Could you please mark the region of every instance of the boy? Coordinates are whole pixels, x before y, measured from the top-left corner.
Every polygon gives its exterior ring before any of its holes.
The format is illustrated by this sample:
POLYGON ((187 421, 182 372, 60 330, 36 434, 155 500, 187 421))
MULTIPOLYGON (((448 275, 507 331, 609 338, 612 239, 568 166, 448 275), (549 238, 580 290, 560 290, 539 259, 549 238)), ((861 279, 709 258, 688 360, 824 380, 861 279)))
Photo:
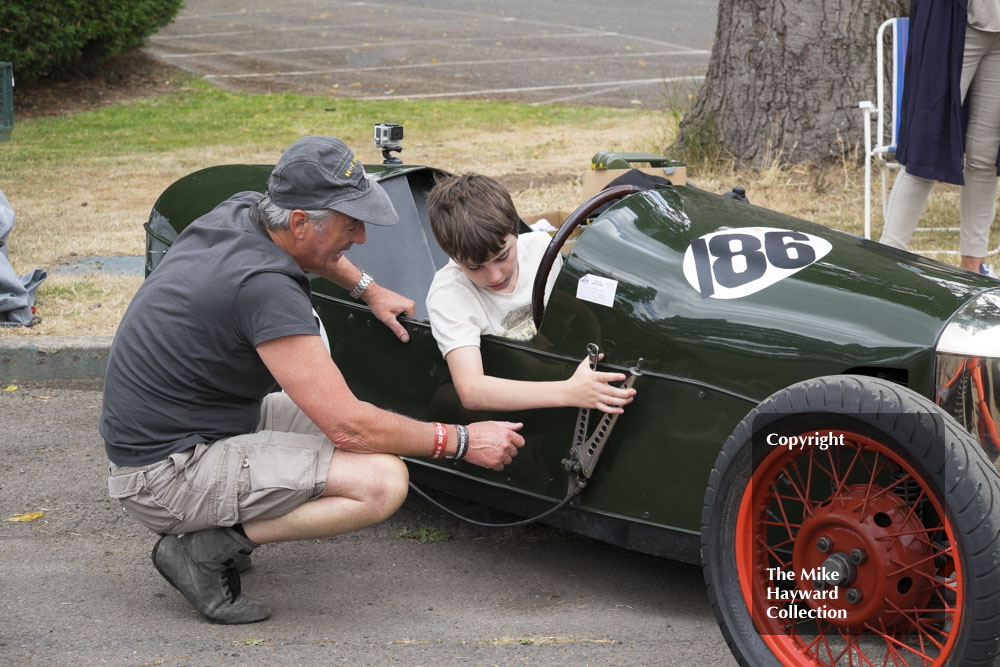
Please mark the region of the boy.
MULTIPOLYGON (((545 231, 518 235, 519 219, 508 191, 498 182, 488 176, 469 174, 446 178, 435 185, 427 199, 432 229, 441 248, 452 259, 435 274, 426 300, 433 334, 446 361, 461 402, 468 410, 512 410, 569 406, 595 408, 610 413, 621 413, 636 391, 610 386, 610 382, 625 380, 625 374, 593 371, 585 358, 570 378, 562 381, 536 382, 512 380, 485 375, 479 347, 481 334, 493 334, 524 341, 536 335, 531 313, 531 293, 537 267, 551 239, 545 231)), ((561 257, 552 267, 545 293, 546 301, 561 266, 561 257)))

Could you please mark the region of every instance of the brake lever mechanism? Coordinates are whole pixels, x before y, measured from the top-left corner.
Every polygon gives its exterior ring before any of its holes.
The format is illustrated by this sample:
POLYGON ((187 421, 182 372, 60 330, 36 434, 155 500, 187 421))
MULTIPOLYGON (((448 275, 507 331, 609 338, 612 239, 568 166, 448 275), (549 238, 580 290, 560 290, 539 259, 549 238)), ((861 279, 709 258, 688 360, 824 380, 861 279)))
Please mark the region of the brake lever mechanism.
MULTIPOLYGON (((598 460, 610 436, 619 414, 604 414, 589 437, 587 435, 590 413, 590 408, 580 408, 578 414, 571 447, 568 458, 561 461, 569 474, 567 496, 573 496, 581 492, 590 480, 598 460)), ((629 369, 629 376, 620 387, 630 389, 642 373, 640 369, 644 359, 639 358, 634 366, 629 369)), ((590 366, 592 370, 596 370, 599 357, 599 346, 591 342, 587 347, 590 366)))

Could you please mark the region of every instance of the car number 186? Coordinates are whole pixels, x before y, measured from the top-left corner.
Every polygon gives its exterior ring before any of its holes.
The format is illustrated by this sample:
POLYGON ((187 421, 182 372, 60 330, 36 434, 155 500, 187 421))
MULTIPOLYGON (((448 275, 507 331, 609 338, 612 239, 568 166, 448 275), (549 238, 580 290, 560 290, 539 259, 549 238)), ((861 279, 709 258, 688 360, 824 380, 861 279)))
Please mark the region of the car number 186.
POLYGON ((822 258, 832 249, 832 245, 824 239, 800 232, 773 228, 756 227, 715 232, 693 239, 683 258, 683 272, 689 284, 705 298, 731 299, 745 297, 781 281, 822 258))

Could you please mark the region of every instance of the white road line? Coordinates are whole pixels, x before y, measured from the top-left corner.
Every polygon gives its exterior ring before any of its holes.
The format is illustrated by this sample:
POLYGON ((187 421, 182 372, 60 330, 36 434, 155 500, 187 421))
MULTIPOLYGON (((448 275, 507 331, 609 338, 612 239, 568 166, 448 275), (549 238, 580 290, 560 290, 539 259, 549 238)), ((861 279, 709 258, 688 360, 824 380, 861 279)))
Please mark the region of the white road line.
MULTIPOLYGON (((501 21, 521 23, 531 25, 537 25, 547 28, 559 27, 579 30, 595 36, 611 35, 639 41, 644 41, 668 48, 682 49, 691 48, 684 45, 617 33, 594 29, 583 26, 539 20, 529 20, 501 15, 487 14, 480 12, 433 8, 420 8, 422 12, 434 12, 481 18, 497 19, 501 21)), ((398 9, 402 8, 395 4, 384 4, 376 2, 359 2, 351 4, 398 9)))
MULTIPOLYGON (((157 42, 175 40, 196 40, 206 37, 217 37, 256 34, 267 34, 279 32, 297 31, 312 32, 342 32, 350 34, 354 30, 365 28, 385 28, 385 22, 376 22, 378 23, 344 24, 334 24, 316 25, 315 23, 307 25, 265 26, 255 26, 250 29, 245 29, 213 32, 172 34, 154 34, 149 37, 151 42, 157 42)), ((444 20, 433 21, 421 19, 421 23, 433 25, 450 24, 444 20)))
POLYGON ((157 56, 162 58, 179 59, 212 56, 237 56, 284 53, 327 51, 376 47, 382 48, 388 46, 428 44, 438 44, 445 40, 450 44, 461 42, 496 41, 516 43, 518 41, 560 38, 586 38, 591 36, 580 33, 526 35, 506 40, 491 36, 461 38, 444 40, 440 39, 420 40, 385 40, 366 42, 360 44, 340 45, 330 45, 311 47, 299 47, 276 49, 229 51, 214 51, 178 54, 168 54, 156 52, 157 56))
MULTIPOLYGON (((558 27, 579 31, 579 35, 604 36, 612 36, 630 40, 641 41, 669 48, 695 50, 687 46, 670 42, 616 32, 600 30, 586 27, 563 23, 556 23, 548 21, 523 19, 519 18, 478 12, 422 7, 420 13, 435 12, 442 14, 473 17, 477 19, 495 19, 501 22, 514 22, 523 24, 540 26, 546 29, 558 27)), ((256 10, 218 13, 186 16, 178 16, 177 19, 181 19, 246 15, 262 13, 270 13, 274 10, 256 10)), ((393 9, 398 11, 407 9, 406 7, 394 4, 385 4, 374 2, 352 2, 344 4, 352 6, 367 6, 393 9)), ((342 26, 340 30, 349 31, 352 26, 342 26)))
POLYGON ((292 30, 311 29, 296 27, 272 28, 265 28, 261 30, 239 30, 219 32, 191 33, 176 35, 153 34, 148 38, 151 43, 162 42, 172 40, 183 40, 188 39, 195 40, 208 37, 219 37, 262 33, 260 32, 268 33, 292 30))
POLYGON ((183 14, 176 16, 174 20, 187 20, 224 17, 265 13, 272 13, 276 10, 268 8, 268 9, 243 10, 226 12, 216 12, 200 14, 183 14))
MULTIPOLYGON (((621 90, 627 88, 634 86, 630 84, 619 84, 600 90, 590 90, 575 94, 532 103, 528 106, 536 106, 557 103, 587 97, 591 97, 621 90)), ((659 80, 665 84, 686 81, 699 82, 704 80, 704 76, 692 76, 667 77, 659 80)))
MULTIPOLYGON (((262 9, 229 11, 211 12, 199 14, 190 14, 178 16, 174 20, 183 19, 196 19, 226 17, 265 13, 276 13, 279 11, 272 8, 262 9)), ((330 9, 333 9, 332 5, 361 6, 366 6, 370 4, 366 2, 347 2, 341 3, 333 2, 329 2, 330 9)), ((303 9, 306 11, 314 11, 315 8, 311 6, 299 7, 295 9, 303 9)), ((397 5, 386 5, 398 9, 406 9, 397 5)))
POLYGON ((585 60, 592 61, 596 58, 604 59, 619 58, 640 58, 662 56, 708 55, 708 52, 691 52, 661 51, 659 52, 643 52, 631 53, 593 54, 573 56, 543 56, 535 58, 508 58, 484 60, 453 61, 426 63, 397 64, 386 66, 375 66, 351 68, 337 68, 289 71, 260 72, 204 75, 205 79, 236 79, 269 78, 289 76, 305 76, 340 73, 384 71, 396 71, 410 69, 459 67, 484 65, 535 62, 539 63, 559 61, 585 60))
POLYGON ((656 83, 662 83, 667 79, 661 78, 612 82, 607 81, 601 82, 561 84, 546 86, 535 86, 511 88, 486 89, 440 93, 387 95, 359 97, 354 99, 365 101, 371 101, 405 99, 423 99, 480 95, 527 92, 581 88, 591 88, 609 86, 631 86, 646 85, 656 83))

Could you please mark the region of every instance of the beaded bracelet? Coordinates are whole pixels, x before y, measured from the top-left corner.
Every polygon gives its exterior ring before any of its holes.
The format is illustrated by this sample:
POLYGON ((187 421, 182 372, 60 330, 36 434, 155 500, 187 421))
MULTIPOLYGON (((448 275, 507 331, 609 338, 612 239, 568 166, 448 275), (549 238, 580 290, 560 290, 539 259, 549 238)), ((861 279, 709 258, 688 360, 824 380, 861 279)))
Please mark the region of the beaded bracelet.
POLYGON ((469 436, 468 429, 462 425, 456 425, 456 428, 458 436, 458 442, 455 455, 447 458, 458 460, 464 458, 467 452, 469 443, 469 436))
POLYGON ((431 458, 434 459, 440 459, 446 450, 447 442, 447 431, 445 426, 438 422, 434 422, 434 429, 435 433, 434 448, 431 458))

